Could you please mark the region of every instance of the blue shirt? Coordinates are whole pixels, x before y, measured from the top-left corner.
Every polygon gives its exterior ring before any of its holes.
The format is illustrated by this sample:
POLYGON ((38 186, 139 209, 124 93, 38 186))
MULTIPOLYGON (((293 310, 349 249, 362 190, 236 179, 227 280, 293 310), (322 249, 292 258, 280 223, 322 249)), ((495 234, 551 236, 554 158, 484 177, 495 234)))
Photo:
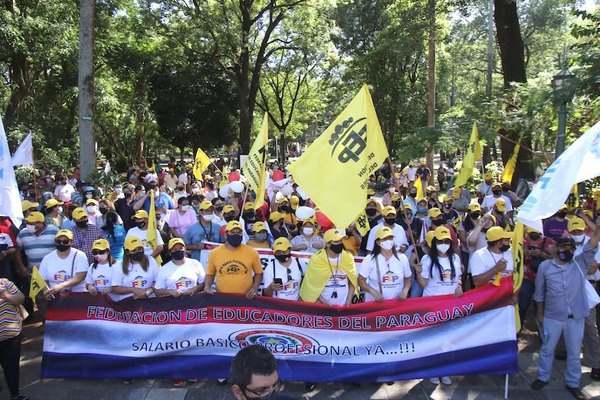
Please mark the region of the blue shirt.
MULTIPOLYGON (((211 226, 204 226, 198 222, 190 226, 184 235, 183 239, 186 244, 191 244, 195 245, 200 243, 203 241, 209 241, 213 242, 224 243, 224 239, 220 233, 220 226, 217 224, 211 222, 211 226)), ((193 250, 191 253, 191 257, 199 261, 200 262, 201 250, 193 250)))
MULTIPOLYGON (((175 206, 173 201, 171 197, 164 193, 160 193, 158 197, 156 198, 155 199, 155 209, 164 208, 171 209, 169 210, 175 209, 175 206)), ((145 200, 143 208, 148 212, 149 212, 150 208, 150 197, 149 197, 145 200)))
POLYGON ((114 228, 114 236, 110 234, 107 230, 103 229, 109 243, 111 256, 116 260, 122 260, 124 253, 124 243, 126 235, 126 232, 123 226, 117 224, 114 228))

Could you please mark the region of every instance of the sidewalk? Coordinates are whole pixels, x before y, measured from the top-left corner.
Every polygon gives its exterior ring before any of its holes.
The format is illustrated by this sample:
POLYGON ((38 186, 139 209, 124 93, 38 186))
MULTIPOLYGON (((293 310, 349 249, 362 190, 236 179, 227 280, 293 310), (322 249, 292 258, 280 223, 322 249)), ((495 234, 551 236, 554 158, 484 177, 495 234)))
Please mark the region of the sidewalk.
MULTIPOLYGON (((22 392, 35 400, 51 398, 69 400, 90 399, 97 400, 106 399, 157 400, 161 399, 178 400, 218 400, 232 399, 229 386, 220 386, 213 380, 201 380, 195 383, 189 383, 181 388, 174 388, 170 380, 140 380, 128 385, 119 380, 40 380, 42 338, 39 322, 26 325, 23 332, 27 338, 23 344, 21 368, 21 382, 22 392)), ((477 376, 453 377, 453 385, 446 387, 433 385, 427 380, 416 380, 397 382, 390 386, 383 384, 364 384, 357 386, 335 383, 319 384, 312 392, 306 392, 302 383, 285 383, 286 394, 298 399, 336 399, 351 400, 374 399, 382 400, 387 399, 468 399, 487 400, 504 398, 504 376, 477 376)), ((510 377, 509 386, 509 399, 530 400, 544 399, 557 400, 565 400, 573 398, 564 388, 564 377, 565 362, 556 360, 551 382, 542 390, 538 392, 533 391, 528 387, 536 377, 536 364, 539 347, 536 334, 525 330, 519 341, 519 373, 510 377)), ((588 399, 600 399, 600 382, 592 381, 589 376, 589 368, 584 367, 584 374, 581 381, 581 387, 588 399)), ((0 393, 0 400, 10 399, 3 381, 3 389, 0 393)))

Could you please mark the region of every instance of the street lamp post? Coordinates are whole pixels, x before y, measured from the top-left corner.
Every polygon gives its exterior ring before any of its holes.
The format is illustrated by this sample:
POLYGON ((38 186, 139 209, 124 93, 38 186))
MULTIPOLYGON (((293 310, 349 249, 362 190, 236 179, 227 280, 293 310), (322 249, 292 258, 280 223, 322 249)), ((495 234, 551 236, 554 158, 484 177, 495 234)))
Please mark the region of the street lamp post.
POLYGON ((561 72, 554 76, 552 80, 553 93, 555 103, 558 107, 558 124, 555 155, 556 160, 564 150, 566 137, 567 109, 567 103, 571 101, 573 98, 575 90, 576 79, 575 75, 568 70, 568 68, 564 67, 561 72))

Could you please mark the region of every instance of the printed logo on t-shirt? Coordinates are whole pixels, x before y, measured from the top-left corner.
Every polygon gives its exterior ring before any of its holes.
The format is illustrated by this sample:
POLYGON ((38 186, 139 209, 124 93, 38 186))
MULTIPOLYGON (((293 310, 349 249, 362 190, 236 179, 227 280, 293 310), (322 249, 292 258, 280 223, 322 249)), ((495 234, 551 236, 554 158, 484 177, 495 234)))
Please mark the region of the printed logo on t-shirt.
POLYGON ((103 275, 99 275, 94 281, 94 286, 98 287, 109 286, 110 284, 110 280, 106 277, 103 275))
POLYGON ((245 275, 249 272, 247 267, 238 263, 237 261, 229 261, 219 268, 219 274, 226 275, 245 275))
POLYGON ((335 275, 332 275, 326 287, 331 288, 343 288, 347 286, 346 283, 346 275, 342 274, 337 274, 339 275, 333 274, 335 275))
POLYGON ((282 291, 296 290, 299 286, 299 284, 297 281, 291 280, 283 284, 283 288, 282 291))
POLYGON ((194 286, 193 281, 185 277, 182 277, 175 282, 175 286, 176 290, 180 291, 181 290, 185 290, 194 286))
POLYGON ((451 275, 451 270, 449 269, 444 269, 443 274, 443 281, 451 281, 452 279, 451 275))
POLYGON ((390 271, 387 272, 381 276, 382 283, 385 284, 394 284, 399 280, 399 276, 390 271))
POLYGON ((131 283, 131 286, 135 288, 139 288, 143 287, 147 284, 147 280, 142 276, 138 276, 134 278, 131 283))
POLYGON ((59 271, 53 275, 53 280, 57 282, 63 282, 68 280, 72 277, 65 271, 59 271))

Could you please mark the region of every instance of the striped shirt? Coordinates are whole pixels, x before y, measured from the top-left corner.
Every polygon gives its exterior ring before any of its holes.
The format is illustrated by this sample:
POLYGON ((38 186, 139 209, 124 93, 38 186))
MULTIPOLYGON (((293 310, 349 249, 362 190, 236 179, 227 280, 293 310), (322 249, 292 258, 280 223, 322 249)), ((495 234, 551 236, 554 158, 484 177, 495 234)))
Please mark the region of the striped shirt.
POLYGON ((34 265, 39 266, 45 255, 55 250, 55 236, 59 229, 55 226, 51 225, 46 225, 45 229, 38 235, 32 234, 25 228, 20 231, 17 237, 17 242, 18 246, 24 249, 27 259, 27 265, 31 271, 34 265))
MULTIPOLYGON (((16 306, 4 299, 0 299, 0 341, 11 339, 19 335, 21 331, 21 319, 16 306)), ((19 293, 19 291, 15 284, 9 280, 5 279, 0 279, 0 289, 1 291, 3 286, 7 293, 13 295, 19 293)))

